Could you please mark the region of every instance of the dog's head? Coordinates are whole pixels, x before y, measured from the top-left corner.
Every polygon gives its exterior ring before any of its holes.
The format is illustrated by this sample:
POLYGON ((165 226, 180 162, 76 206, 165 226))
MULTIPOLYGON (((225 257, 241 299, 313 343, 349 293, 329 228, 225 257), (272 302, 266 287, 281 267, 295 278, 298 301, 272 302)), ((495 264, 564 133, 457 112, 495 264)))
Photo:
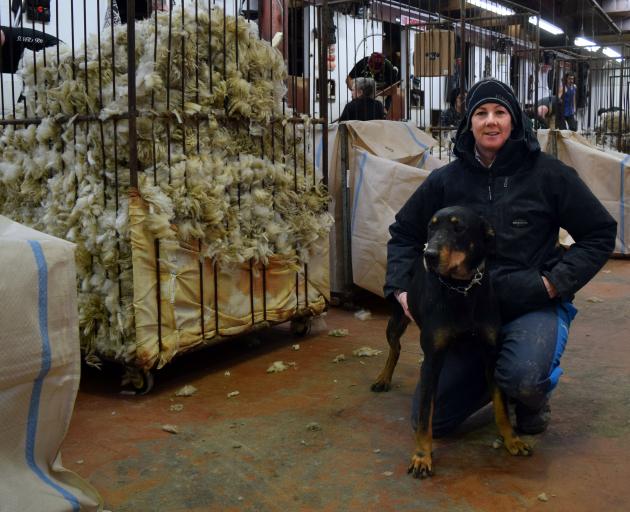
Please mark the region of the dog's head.
POLYGON ((460 206, 452 206, 440 210, 434 214, 428 224, 427 239, 423 259, 425 268, 445 277, 464 280, 471 279, 478 267, 482 264, 494 245, 494 231, 484 219, 469 208, 460 206))

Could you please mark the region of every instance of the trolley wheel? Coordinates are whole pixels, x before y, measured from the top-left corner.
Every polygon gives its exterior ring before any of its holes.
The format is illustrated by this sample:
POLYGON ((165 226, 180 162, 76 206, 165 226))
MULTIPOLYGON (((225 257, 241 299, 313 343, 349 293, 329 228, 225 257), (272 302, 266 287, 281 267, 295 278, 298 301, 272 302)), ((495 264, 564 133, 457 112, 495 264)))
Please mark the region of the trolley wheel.
POLYGON ((330 305, 334 307, 342 306, 341 305, 341 298, 338 296, 331 296, 330 301, 330 305))
POLYGON ((302 337, 306 335, 311 331, 312 323, 312 319, 309 317, 304 317, 302 318, 296 318, 291 320, 290 325, 290 330, 293 335, 298 337, 302 337))
POLYGON ((132 367, 126 367, 122 382, 122 386, 131 385, 131 386, 137 395, 144 395, 150 392, 154 385, 154 377, 152 372, 132 367))
POLYGON ((154 377, 152 372, 148 371, 142 371, 142 384, 140 387, 136 387, 138 395, 144 395, 148 393, 153 389, 154 383, 154 377))

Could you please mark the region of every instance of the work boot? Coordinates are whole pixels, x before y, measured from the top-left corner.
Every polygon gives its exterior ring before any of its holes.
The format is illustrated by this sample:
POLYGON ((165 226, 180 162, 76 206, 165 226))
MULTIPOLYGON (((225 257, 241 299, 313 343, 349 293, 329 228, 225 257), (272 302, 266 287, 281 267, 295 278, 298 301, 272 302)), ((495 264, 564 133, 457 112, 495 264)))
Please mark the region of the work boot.
POLYGON ((551 414, 549 402, 547 402, 538 410, 531 410, 521 404, 517 404, 515 408, 516 422, 516 427, 519 432, 523 434, 530 435, 540 434, 546 430, 550 422, 551 414))

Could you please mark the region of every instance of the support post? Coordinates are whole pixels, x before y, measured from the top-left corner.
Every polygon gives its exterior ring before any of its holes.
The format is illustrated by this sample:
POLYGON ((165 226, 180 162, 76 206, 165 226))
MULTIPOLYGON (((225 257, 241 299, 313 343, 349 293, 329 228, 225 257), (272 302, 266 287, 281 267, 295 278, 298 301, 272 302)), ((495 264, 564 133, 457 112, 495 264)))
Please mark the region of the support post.
POLYGON ((350 183, 348 135, 347 125, 341 123, 339 127, 340 147, 340 162, 342 171, 341 180, 342 208, 342 227, 343 279, 342 299, 343 305, 349 305, 352 301, 352 290, 353 284, 351 235, 352 219, 350 195, 350 183))
POLYGON ((136 109, 136 80, 135 43, 135 0, 128 0, 127 5, 127 25, 128 67, 128 102, 129 158, 130 186, 137 189, 138 185, 137 166, 137 154, 136 109))

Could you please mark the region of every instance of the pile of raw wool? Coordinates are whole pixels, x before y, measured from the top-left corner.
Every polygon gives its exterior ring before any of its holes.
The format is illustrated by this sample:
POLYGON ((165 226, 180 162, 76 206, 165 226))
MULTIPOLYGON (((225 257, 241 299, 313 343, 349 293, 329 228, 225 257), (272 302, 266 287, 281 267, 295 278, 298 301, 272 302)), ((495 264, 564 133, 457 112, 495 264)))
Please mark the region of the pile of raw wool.
POLYGON ((627 115, 619 111, 603 112, 598 117, 598 122, 595 131, 596 138, 595 143, 608 149, 617 150, 626 153, 630 150, 630 122, 627 115), (621 137, 621 145, 619 145, 619 137, 621 137))
MULTIPOLYGON (((157 239, 172 238, 204 245, 205 256, 225 266, 251 260, 265 262, 272 253, 296 262, 307 262, 314 243, 326 236, 331 224, 326 190, 314 178, 314 169, 304 150, 308 124, 299 127, 283 118, 282 102, 286 73, 282 55, 258 37, 258 28, 244 19, 224 15, 220 9, 200 9, 197 14, 179 11, 136 23, 136 64, 139 195, 149 204, 148 228, 157 239)), ((41 123, 2 127, 0 134, 0 212, 17 221, 76 243, 82 345, 88 361, 98 362, 99 356, 128 363, 134 360, 133 283, 128 219, 129 159, 128 151, 127 40, 126 25, 90 38, 86 46, 73 53, 69 47, 38 54, 35 60, 23 64, 25 106, 15 117, 41 118, 41 123)))

